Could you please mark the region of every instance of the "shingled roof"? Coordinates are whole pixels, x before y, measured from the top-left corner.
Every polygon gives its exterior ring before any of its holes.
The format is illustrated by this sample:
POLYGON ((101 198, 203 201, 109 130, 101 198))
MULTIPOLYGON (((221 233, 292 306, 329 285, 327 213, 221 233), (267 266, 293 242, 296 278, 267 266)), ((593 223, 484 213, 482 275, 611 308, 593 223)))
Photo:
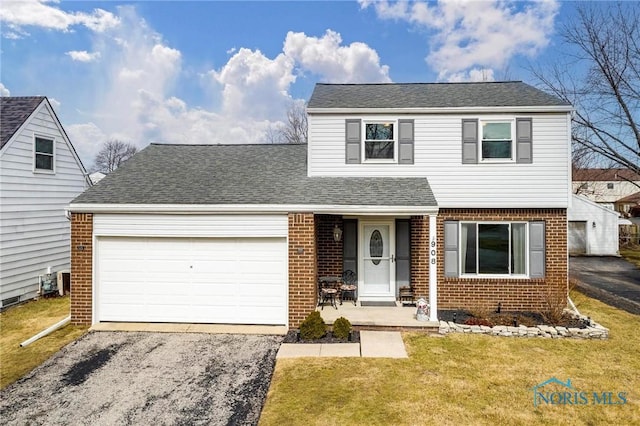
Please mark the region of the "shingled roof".
POLYGON ((572 170, 572 181, 631 181, 640 181, 640 174, 637 173, 629 169, 615 168, 593 168, 575 169, 572 170))
POLYGON ((0 97, 0 148, 4 147, 5 145, 20 127, 40 104, 46 98, 43 96, 35 96, 33 97, 0 97))
POLYGON ((568 103, 520 81, 508 82, 450 83, 398 83, 376 84, 317 84, 308 104, 308 109, 323 108, 442 108, 505 107, 509 106, 522 107, 543 107, 558 106, 571 107, 568 103))
POLYGON ((267 144, 251 145, 172 145, 152 144, 132 157, 122 166, 108 175, 97 185, 89 189, 72 201, 72 209, 74 204, 145 204, 244 205, 316 205, 349 206, 371 205, 394 206, 436 206, 436 202, 426 178, 346 177, 307 177, 306 162, 307 146, 267 144))

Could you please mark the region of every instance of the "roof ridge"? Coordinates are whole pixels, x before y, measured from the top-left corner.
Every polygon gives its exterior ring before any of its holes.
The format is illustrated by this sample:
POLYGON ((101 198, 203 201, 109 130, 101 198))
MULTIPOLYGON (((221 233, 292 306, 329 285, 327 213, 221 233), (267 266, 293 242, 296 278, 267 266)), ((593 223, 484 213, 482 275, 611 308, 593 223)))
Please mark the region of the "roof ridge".
POLYGON ((239 143, 235 144, 231 143, 219 144, 221 143, 213 144, 191 144, 169 143, 153 142, 148 145, 159 146, 183 146, 198 147, 211 146, 218 147, 222 146, 224 147, 247 146, 307 146, 307 144, 305 143, 296 144, 292 143, 239 143))
POLYGON ((523 83, 523 80, 506 80, 504 81, 492 81, 470 82, 398 82, 376 83, 326 83, 320 82, 315 84, 317 85, 346 86, 356 86, 389 85, 389 86, 394 85, 456 85, 489 84, 519 83, 523 83))

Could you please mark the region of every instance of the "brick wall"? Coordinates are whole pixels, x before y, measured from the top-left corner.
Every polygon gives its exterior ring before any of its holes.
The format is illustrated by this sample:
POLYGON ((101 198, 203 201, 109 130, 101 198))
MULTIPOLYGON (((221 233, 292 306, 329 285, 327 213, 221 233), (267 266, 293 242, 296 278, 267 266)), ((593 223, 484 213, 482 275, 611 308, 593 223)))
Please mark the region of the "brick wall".
POLYGON ((333 230, 335 225, 343 229, 342 217, 330 215, 315 215, 316 230, 317 252, 317 276, 340 276, 343 271, 343 240, 336 242, 333 237, 333 230))
POLYGON ((71 282, 71 320, 73 325, 91 325, 92 321, 92 290, 93 230, 93 214, 89 213, 71 213, 71 272, 70 276, 71 282))
POLYGON ((297 328, 307 315, 315 309, 317 303, 316 280, 316 244, 315 233, 316 227, 313 213, 289 213, 288 221, 289 289, 289 327, 297 328))
POLYGON ((415 297, 425 297, 428 301, 429 289, 429 216, 412 216, 410 225, 411 227, 411 282, 415 297))
POLYGON ((555 304, 566 304, 566 294, 568 286, 567 229, 566 209, 441 209, 437 218, 438 258, 438 309, 447 309, 483 307, 495 309, 500 301, 504 310, 541 311, 546 309, 548 303, 555 304), (471 278, 444 277, 444 224, 445 220, 494 221, 544 221, 546 225, 545 231, 546 247, 546 264, 545 277, 541 279, 471 278))

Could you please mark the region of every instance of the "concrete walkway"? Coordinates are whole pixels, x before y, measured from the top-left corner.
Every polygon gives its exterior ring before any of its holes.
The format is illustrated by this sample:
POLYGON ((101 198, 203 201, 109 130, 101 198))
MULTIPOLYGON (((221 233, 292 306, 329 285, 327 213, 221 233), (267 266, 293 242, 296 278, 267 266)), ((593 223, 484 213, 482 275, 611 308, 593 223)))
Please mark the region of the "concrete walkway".
POLYGON ((281 345, 276 357, 277 359, 288 358, 313 357, 358 357, 381 358, 408 358, 406 350, 400 332, 394 331, 368 331, 364 330, 360 332, 360 343, 309 344, 287 343, 281 345))

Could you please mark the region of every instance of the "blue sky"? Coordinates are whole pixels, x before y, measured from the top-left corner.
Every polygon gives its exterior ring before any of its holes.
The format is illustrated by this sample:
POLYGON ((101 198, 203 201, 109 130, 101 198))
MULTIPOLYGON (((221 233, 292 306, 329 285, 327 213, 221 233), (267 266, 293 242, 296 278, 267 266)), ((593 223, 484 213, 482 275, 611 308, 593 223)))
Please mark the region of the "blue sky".
POLYGON ((25 0, 0 2, 0 94, 13 96, 48 95, 84 164, 89 168, 100 145, 110 137, 124 140, 142 148, 151 142, 180 143, 258 143, 264 141, 265 131, 281 122, 290 103, 308 99, 316 82, 354 83, 363 82, 419 82, 517 79, 532 82, 528 65, 553 62, 561 44, 556 32, 562 23, 572 19, 574 3, 549 0, 539 2, 481 1, 395 2, 362 0, 358 2, 272 2, 164 1, 102 2, 25 0))

